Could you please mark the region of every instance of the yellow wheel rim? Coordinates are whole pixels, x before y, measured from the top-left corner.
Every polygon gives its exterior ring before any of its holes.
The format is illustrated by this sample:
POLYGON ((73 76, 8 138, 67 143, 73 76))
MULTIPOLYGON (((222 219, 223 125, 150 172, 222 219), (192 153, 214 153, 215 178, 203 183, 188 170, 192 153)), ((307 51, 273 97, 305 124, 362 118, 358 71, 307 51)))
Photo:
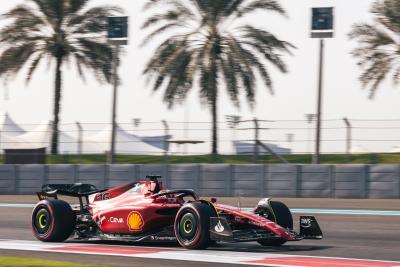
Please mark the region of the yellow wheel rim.
POLYGON ((184 224, 183 224, 184 226, 184 230, 186 234, 187 232, 187 234, 191 232, 192 228, 192 222, 189 220, 185 220, 184 224))
POLYGON ((43 214, 41 214, 38 219, 39 227, 43 229, 44 228, 45 228, 47 224, 45 215, 43 214))

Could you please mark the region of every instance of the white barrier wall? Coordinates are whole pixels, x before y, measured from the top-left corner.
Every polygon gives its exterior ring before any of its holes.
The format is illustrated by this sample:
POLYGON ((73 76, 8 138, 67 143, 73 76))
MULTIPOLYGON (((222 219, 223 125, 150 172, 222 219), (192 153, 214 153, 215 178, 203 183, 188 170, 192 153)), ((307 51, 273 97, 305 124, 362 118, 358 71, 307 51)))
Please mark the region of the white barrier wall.
POLYGON ((208 196, 281 197, 312 197, 335 198, 400 198, 400 165, 292 165, 288 164, 254 165, 206 164, 140 165, 120 164, 122 165, 0 165, 0 194, 32 194, 39 190, 42 184, 49 183, 73 183, 80 182, 93 184, 99 188, 111 187, 142 179, 147 175, 162 175, 165 187, 172 189, 190 188, 196 190, 199 195, 208 196))

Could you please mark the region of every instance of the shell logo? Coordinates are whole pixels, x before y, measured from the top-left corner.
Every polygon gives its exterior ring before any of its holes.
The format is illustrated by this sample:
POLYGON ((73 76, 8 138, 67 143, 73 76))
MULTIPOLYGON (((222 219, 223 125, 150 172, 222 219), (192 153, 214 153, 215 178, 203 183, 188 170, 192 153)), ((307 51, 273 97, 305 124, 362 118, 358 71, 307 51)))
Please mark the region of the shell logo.
POLYGON ((142 228, 144 224, 143 219, 140 213, 136 211, 132 211, 128 216, 127 222, 130 231, 140 231, 142 228))

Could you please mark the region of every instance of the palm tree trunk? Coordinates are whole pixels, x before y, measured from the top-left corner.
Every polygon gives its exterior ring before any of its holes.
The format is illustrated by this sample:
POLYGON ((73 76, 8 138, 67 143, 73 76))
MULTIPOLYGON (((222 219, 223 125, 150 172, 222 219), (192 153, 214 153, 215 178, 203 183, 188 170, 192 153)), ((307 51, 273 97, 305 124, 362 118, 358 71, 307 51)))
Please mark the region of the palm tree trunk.
POLYGON ((212 108, 211 106, 212 112, 212 153, 213 155, 217 155, 218 153, 218 125, 217 102, 217 94, 215 90, 214 89, 213 99, 211 105, 212 103, 212 108))
POLYGON ((212 98, 211 100, 212 122, 212 155, 218 155, 218 108, 217 104, 218 96, 218 70, 217 65, 216 54, 213 53, 211 60, 211 77, 209 86, 211 87, 212 98))
POLYGON ((54 106, 52 130, 51 147, 51 153, 52 155, 56 155, 58 154, 59 132, 59 119, 60 107, 61 95, 62 77, 62 73, 61 69, 63 58, 59 54, 56 58, 56 66, 54 96, 54 106))
MULTIPOLYGON (((217 110, 218 90, 218 73, 217 60, 219 47, 214 44, 211 55, 210 77, 210 81, 209 85, 211 90, 211 100, 212 122, 212 155, 214 156, 218 155, 218 114, 217 110)), ((215 26, 216 25, 212 25, 211 30, 213 32, 213 36, 217 36, 217 30, 215 26)), ((213 37, 216 38, 218 37, 213 37)))

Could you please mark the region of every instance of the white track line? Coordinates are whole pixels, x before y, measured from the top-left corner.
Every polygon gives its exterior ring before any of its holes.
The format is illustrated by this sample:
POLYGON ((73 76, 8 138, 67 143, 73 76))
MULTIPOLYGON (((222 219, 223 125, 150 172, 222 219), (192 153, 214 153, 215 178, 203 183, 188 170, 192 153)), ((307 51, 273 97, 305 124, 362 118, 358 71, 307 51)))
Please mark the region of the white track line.
POLYGON ((132 246, 111 245, 88 243, 45 243, 37 241, 5 240, 0 240, 0 249, 11 250, 34 251, 45 252, 83 254, 90 255, 101 255, 125 257, 147 258, 165 260, 191 261, 215 263, 240 264, 261 266, 298 267, 306 267, 311 265, 316 262, 326 261, 333 262, 334 266, 355 266, 378 266, 391 267, 400 266, 400 262, 371 260, 308 256, 304 256, 269 253, 243 252, 208 250, 197 251, 191 250, 186 250, 181 248, 137 246, 132 246), (288 262, 286 264, 282 263, 276 264, 268 263, 269 259, 271 262, 276 261, 288 262), (356 261, 360 262, 354 263, 356 261))

